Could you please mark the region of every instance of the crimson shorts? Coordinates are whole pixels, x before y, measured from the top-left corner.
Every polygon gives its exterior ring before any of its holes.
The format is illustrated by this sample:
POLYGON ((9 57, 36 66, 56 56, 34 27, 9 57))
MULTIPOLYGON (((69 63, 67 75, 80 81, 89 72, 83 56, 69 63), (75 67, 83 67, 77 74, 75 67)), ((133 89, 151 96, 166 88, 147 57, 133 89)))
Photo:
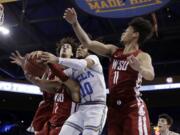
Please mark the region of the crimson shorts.
POLYGON ((116 106, 109 106, 108 117, 108 135, 150 135, 150 124, 148 111, 146 105, 142 99, 140 98, 138 98, 126 104, 123 104, 123 102, 121 107, 121 102, 119 101, 118 101, 116 106))
POLYGON ((61 127, 54 127, 50 126, 49 122, 46 122, 43 128, 41 129, 43 130, 37 131, 36 130, 35 135, 59 135, 59 133, 61 129, 61 127))
POLYGON ((33 119, 32 124, 33 127, 35 131, 39 131, 42 130, 42 129, 44 125, 50 118, 52 114, 53 106, 54 103, 53 102, 49 102, 44 100, 42 101, 41 101, 37 110, 33 119))

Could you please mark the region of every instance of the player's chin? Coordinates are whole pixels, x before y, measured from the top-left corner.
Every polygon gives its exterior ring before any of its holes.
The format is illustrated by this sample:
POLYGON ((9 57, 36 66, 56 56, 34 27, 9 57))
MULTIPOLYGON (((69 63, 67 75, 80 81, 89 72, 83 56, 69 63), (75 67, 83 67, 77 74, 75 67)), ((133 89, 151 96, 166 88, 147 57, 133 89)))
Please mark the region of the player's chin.
POLYGON ((120 40, 120 44, 121 42, 123 46, 125 42, 125 41, 122 37, 120 40))
POLYGON ((60 57, 65 58, 68 56, 64 53, 60 55, 60 57))

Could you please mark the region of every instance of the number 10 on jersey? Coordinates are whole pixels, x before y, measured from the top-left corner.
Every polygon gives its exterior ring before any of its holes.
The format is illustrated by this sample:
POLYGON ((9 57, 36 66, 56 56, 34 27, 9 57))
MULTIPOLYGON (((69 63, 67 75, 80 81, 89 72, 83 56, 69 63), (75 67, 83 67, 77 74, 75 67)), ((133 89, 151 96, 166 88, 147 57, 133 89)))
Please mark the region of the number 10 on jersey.
POLYGON ((81 94, 84 98, 86 95, 91 95, 93 92, 92 86, 91 86, 90 82, 86 82, 82 84, 81 87, 81 94), (83 86, 82 87, 82 85, 83 85, 83 86))

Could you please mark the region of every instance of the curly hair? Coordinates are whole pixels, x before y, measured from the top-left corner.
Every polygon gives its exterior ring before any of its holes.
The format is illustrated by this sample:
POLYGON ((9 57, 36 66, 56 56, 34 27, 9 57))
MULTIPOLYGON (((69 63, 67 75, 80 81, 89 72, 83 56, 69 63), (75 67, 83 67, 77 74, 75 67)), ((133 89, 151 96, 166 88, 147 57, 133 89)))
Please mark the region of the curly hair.
POLYGON ((134 19, 129 23, 129 26, 133 27, 135 31, 135 32, 139 32, 139 39, 138 43, 140 44, 144 43, 144 42, 152 37, 153 33, 153 28, 151 23, 149 23, 151 22, 141 17, 138 17, 134 19))
POLYGON ((62 46, 67 43, 68 45, 69 43, 72 47, 72 51, 74 55, 76 51, 78 45, 75 39, 71 37, 66 37, 60 40, 56 43, 57 48, 56 49, 56 55, 59 56, 59 52, 60 52, 62 46))

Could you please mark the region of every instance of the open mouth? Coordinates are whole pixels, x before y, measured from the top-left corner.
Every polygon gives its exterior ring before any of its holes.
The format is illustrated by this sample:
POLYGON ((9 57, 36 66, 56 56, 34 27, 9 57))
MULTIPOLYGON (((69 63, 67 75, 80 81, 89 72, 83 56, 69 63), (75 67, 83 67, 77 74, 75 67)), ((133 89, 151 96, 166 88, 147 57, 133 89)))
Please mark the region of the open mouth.
POLYGON ((77 52, 78 55, 81 55, 81 52, 77 52))

